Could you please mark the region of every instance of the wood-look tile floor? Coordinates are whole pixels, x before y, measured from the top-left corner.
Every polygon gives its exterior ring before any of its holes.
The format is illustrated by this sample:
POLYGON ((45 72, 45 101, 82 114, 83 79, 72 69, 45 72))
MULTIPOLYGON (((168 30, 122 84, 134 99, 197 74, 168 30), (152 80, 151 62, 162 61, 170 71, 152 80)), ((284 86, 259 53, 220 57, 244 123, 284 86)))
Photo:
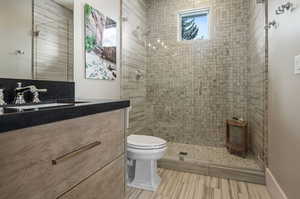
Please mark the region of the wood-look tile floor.
POLYGON ((127 188, 126 199, 271 199, 265 186, 225 179, 188 173, 173 171, 174 170, 159 169, 159 174, 161 177, 161 183, 158 189, 154 192, 146 191, 129 187, 127 188))

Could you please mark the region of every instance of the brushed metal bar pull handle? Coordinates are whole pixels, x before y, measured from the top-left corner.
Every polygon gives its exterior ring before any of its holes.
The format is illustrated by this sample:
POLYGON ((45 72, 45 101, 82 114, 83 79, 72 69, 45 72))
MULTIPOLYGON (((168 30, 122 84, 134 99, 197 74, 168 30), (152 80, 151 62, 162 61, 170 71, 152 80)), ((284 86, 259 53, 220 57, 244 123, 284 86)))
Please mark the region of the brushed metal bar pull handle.
POLYGON ((75 149, 75 150, 72 151, 64 154, 53 160, 52 161, 52 165, 57 165, 59 163, 71 158, 75 156, 91 149, 101 144, 101 142, 100 141, 96 141, 94 142, 89 144, 75 149))

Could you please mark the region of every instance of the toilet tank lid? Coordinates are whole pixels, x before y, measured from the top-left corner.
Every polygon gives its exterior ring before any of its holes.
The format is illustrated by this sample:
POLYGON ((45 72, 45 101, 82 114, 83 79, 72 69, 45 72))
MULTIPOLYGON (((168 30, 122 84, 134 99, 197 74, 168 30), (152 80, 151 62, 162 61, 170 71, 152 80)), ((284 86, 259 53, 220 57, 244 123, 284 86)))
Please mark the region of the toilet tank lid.
POLYGON ((156 137, 152 136, 140 135, 131 135, 127 137, 127 142, 129 145, 142 146, 146 146, 144 147, 151 146, 157 146, 166 145, 167 142, 163 139, 156 137))

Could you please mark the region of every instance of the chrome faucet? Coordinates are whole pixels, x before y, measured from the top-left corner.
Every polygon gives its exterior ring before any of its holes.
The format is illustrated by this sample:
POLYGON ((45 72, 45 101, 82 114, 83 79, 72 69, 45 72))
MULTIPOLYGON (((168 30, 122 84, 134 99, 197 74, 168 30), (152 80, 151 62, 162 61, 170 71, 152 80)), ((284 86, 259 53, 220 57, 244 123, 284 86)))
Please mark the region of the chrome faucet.
POLYGON ((24 87, 22 87, 22 83, 19 82, 17 85, 16 91, 16 95, 14 103, 17 104, 25 104, 26 102, 24 98, 24 93, 29 91, 33 94, 33 98, 32 102, 35 103, 39 103, 41 102, 39 98, 39 93, 42 92, 47 92, 47 89, 39 89, 35 87, 37 86, 32 85, 24 87))
POLYGON ((4 98, 4 89, 0 89, 0 106, 6 105, 4 98))

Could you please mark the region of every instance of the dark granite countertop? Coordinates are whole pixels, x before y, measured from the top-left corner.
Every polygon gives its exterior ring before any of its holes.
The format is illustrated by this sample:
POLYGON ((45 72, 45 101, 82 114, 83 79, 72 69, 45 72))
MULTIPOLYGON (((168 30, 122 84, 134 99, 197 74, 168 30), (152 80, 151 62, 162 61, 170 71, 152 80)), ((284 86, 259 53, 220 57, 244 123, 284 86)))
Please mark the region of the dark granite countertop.
POLYGON ((0 108, 0 133, 4 133, 13 130, 24 128, 65 120, 89 115, 121 109, 126 108, 130 106, 130 100, 103 100, 105 99, 97 100, 84 100, 65 99, 61 100, 58 100, 43 102, 44 104, 49 103, 66 103, 67 105, 35 109, 21 110, 14 109, 8 108, 16 105, 8 105, 0 108))

